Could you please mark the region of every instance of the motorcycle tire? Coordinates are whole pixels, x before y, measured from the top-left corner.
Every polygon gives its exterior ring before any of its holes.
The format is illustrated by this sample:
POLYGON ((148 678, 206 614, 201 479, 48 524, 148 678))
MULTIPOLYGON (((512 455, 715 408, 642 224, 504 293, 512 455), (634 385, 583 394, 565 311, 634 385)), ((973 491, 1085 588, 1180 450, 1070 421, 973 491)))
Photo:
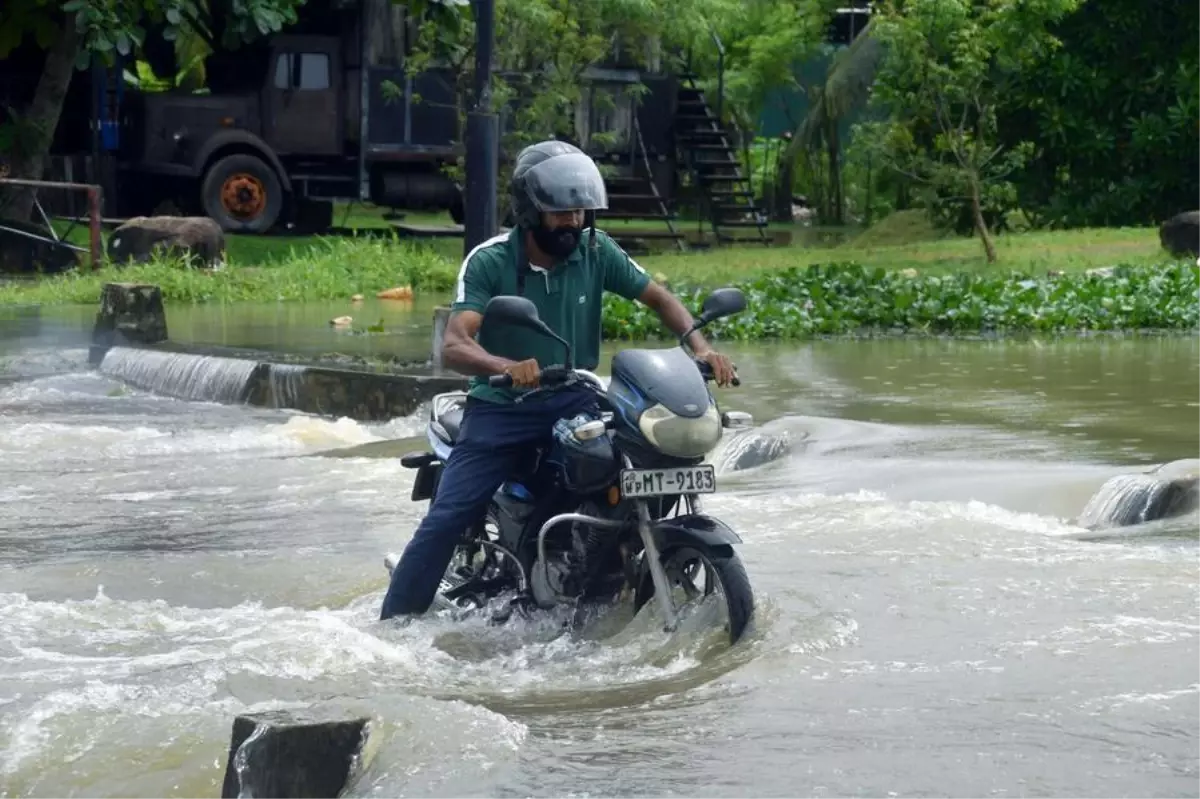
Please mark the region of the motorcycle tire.
MULTIPOLYGON (((725 598, 730 644, 735 645, 743 636, 752 619, 754 611, 754 600, 753 591, 743 563, 735 552, 730 551, 726 554, 720 554, 706 547, 689 547, 670 548, 660 554, 660 560, 665 564, 670 562, 672 556, 683 551, 689 551, 698 554, 715 572, 725 598)), ((648 569, 643 568, 640 583, 634 598, 634 610, 635 614, 654 597, 655 589, 648 569)))

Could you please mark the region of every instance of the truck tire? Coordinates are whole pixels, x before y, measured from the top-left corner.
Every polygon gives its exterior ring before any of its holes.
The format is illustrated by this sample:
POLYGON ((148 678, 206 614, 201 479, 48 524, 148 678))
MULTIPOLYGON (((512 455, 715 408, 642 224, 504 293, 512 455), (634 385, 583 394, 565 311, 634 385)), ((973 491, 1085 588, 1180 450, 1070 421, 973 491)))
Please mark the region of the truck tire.
POLYGON ((201 199, 204 212, 220 225, 224 231, 234 233, 264 233, 276 223, 283 209, 284 199, 282 187, 277 175, 264 161, 253 155, 238 153, 221 158, 209 167, 202 182, 201 199))

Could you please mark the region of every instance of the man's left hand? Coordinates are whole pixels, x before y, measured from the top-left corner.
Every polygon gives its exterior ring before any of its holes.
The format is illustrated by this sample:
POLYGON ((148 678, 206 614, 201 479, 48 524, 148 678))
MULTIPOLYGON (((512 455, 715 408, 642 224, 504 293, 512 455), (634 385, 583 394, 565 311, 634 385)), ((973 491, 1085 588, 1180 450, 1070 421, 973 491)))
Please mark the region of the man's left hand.
POLYGON ((709 364, 713 371, 715 380, 718 386, 724 387, 730 385, 735 376, 734 365, 728 357, 712 349, 697 357, 709 364))

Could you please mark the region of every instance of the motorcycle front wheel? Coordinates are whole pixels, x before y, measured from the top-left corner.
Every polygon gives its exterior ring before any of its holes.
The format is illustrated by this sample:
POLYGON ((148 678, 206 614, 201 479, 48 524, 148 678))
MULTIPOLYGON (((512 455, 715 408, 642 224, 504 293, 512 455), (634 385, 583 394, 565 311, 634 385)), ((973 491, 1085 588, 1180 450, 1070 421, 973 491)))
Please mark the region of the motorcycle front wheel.
MULTIPOLYGON (((736 644, 743 636, 753 616, 754 598, 749 579, 739 556, 731 550, 727 554, 715 552, 707 547, 687 547, 674 548, 661 553, 660 558, 678 611, 682 605, 674 598, 682 591, 685 603, 704 601, 719 589, 723 597, 728 619, 726 626, 731 646, 736 644), (702 576, 703 588, 696 584, 702 576)), ((644 569, 634 600, 635 614, 654 597, 655 589, 648 569, 644 569)))

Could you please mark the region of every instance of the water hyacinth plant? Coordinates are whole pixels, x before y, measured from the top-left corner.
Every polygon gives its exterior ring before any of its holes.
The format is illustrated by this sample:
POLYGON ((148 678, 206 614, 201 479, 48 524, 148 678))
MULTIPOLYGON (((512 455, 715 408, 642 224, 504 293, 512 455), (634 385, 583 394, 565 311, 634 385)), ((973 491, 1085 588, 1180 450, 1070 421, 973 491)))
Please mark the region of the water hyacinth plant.
MULTIPOLYGON (((1193 330, 1200 321, 1200 270, 1184 262, 1168 262, 1153 266, 1117 267, 1105 274, 1087 273, 1037 276, 1020 273, 965 273, 921 276, 845 263, 785 269, 736 283, 747 295, 748 307, 744 313, 712 324, 711 337, 737 340, 786 339, 857 333, 893 333, 958 334, 1035 332, 1051 333, 1132 330, 1193 330)), ((629 301, 611 296, 606 299, 604 337, 612 339, 645 339, 664 334, 655 313, 629 301)), ((675 287, 689 308, 699 307, 710 288, 675 287)))

